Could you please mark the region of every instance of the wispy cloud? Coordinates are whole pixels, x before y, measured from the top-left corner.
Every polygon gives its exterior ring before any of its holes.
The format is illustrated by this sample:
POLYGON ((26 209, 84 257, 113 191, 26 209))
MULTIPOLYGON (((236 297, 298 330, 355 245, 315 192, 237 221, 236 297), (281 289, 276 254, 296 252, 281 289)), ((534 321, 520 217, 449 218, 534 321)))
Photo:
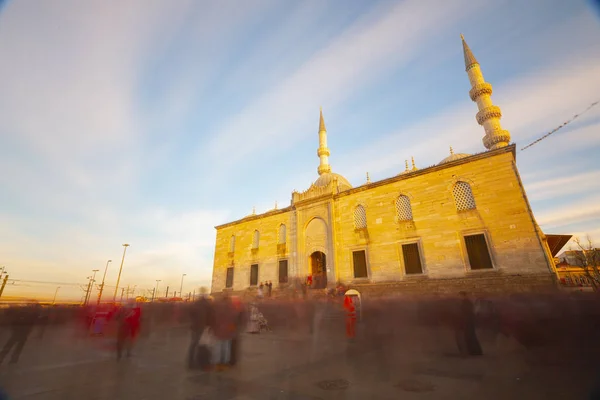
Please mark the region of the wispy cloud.
MULTIPOLYGON (((530 2, 526 11, 537 18, 564 21, 534 35, 524 16, 512 20, 510 34, 495 35, 507 26, 481 17, 502 9, 509 15, 512 3, 454 1, 352 2, 321 2, 283 3, 275 0, 202 2, 183 0, 174 3, 134 0, 124 4, 107 1, 42 3, 9 2, 0 13, 0 170, 1 204, 0 225, 0 264, 9 265, 13 276, 82 281, 92 269, 103 268, 107 258, 114 259, 108 277, 114 282, 124 240, 131 243, 122 280, 151 288, 156 279, 175 286, 181 273, 188 273, 190 287, 210 279, 215 232, 213 226, 250 213, 254 202, 259 212, 289 204, 290 189, 305 190, 316 177, 316 117, 317 107, 323 104, 331 121, 344 121, 347 133, 330 126, 334 169, 360 185, 368 170, 374 180, 402 171, 404 159, 414 156, 418 167, 434 164, 447 155, 449 144, 458 152, 481 152, 483 131, 474 121, 476 107, 467 99, 468 85, 461 66, 459 33, 468 21, 475 44, 482 43, 482 69, 495 89, 494 100, 504 111, 503 123, 519 145, 538 137, 587 105, 600 91, 600 50, 589 37, 599 30, 580 14, 550 17, 544 13, 545 1, 530 2), (407 98, 401 113, 367 123, 359 121, 382 108, 395 108, 394 90, 407 98), (475 34, 482 21, 494 27, 475 34), (528 34, 523 42, 509 43, 515 36, 528 34), (501 52, 511 53, 512 61, 504 64, 501 52), (305 161, 299 153, 310 149, 311 158, 305 161), (494 58, 494 68, 486 61, 485 51, 494 58), (457 48, 445 45, 450 35, 457 48), (529 64, 520 61, 525 50, 529 64)), ((599 148, 597 111, 517 157, 535 210, 544 229, 593 230, 597 169, 581 156, 558 169, 559 160, 599 148), (572 188, 558 203, 551 198, 564 187, 572 188)))
POLYGON ((308 130, 304 134, 293 128, 305 125, 305 116, 314 114, 316 99, 332 108, 352 92, 371 81, 386 70, 403 65, 411 60, 423 44, 457 20, 466 18, 478 8, 471 3, 459 0, 439 4, 431 1, 408 1, 388 6, 366 16, 308 60, 287 79, 249 105, 214 134, 208 151, 216 155, 228 153, 227 165, 233 166, 263 146, 272 145, 289 147, 306 137, 308 130), (244 140, 244 146, 237 146, 240 140, 244 140), (292 130, 299 134, 289 135, 292 130))

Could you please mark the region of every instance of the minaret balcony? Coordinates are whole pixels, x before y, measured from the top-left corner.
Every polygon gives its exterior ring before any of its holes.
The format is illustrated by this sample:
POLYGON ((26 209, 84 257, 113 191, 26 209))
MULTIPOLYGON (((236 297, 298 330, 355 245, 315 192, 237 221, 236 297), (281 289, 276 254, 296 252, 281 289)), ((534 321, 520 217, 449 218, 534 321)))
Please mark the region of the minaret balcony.
POLYGON ((485 135, 482 140, 485 147, 489 150, 498 149, 496 148, 506 147, 510 142, 511 137, 509 132, 506 130, 497 130, 485 135))
POLYGON ((317 154, 319 157, 323 155, 328 156, 330 156, 330 150, 327 148, 320 148, 317 150, 317 154))
POLYGON ((476 101, 477 98, 482 95, 492 95, 492 85, 486 82, 478 84, 477 84, 468 92, 472 101, 476 101))
POLYGON ((479 125, 483 125, 483 123, 487 120, 492 118, 496 118, 500 119, 502 115, 499 107, 494 105, 485 108, 479 111, 476 115, 476 119, 479 125))
POLYGON ((317 170, 319 175, 320 175, 324 173, 330 173, 331 171, 331 167, 328 165, 319 165, 318 170, 317 170))

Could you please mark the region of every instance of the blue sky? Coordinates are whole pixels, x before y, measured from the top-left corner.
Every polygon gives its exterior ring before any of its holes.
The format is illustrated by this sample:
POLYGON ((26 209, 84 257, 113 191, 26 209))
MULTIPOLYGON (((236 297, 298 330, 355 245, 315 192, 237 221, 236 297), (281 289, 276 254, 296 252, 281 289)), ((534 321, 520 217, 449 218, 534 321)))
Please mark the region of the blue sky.
MULTIPOLYGON (((373 180, 389 177, 404 169, 404 160, 414 155, 417 167, 432 166, 447 155, 450 144, 458 152, 482 152, 483 129, 475 122, 476 105, 470 101, 459 33, 463 33, 494 89, 493 101, 503 109, 503 123, 519 149, 600 98, 600 15, 586 0, 479 1, 449 0, 286 2, 275 0, 231 1, 56 1, 50 2, 12 1, 0 7, 0 261, 16 279, 83 283, 93 268, 102 270, 107 259, 114 260, 106 279, 114 283, 124 241, 130 244, 121 282, 149 289, 158 280, 177 288, 182 273, 187 273, 185 290, 209 284, 216 225, 249 214, 255 205, 258 212, 289 204, 292 190, 306 190, 317 177, 318 107, 324 107, 333 170, 346 176, 354 185, 363 184, 367 170, 373 180)), ((516 155, 537 221, 547 233, 589 234, 600 242, 600 105, 546 140, 516 155)), ((54 294, 53 285, 10 286, 6 294, 36 290, 54 294)), ((79 296, 79 288, 64 288, 63 296, 79 296)))

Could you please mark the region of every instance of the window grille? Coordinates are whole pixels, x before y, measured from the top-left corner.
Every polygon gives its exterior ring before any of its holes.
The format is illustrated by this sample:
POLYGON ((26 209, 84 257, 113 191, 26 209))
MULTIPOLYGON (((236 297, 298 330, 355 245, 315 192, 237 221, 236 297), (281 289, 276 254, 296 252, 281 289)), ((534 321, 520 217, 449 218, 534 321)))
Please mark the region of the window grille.
POLYGON ((285 224, 281 224, 279 228, 278 237, 278 244, 285 244, 286 242, 286 228, 285 224))
POLYGON ((229 252, 232 253, 235 251, 235 237, 233 234, 230 239, 230 241, 229 252))
POLYGON ((363 229, 367 227, 366 213, 365 208, 361 205, 359 205, 355 208, 354 213, 354 220, 355 228, 358 229, 363 229))
POLYGON ((410 200, 406 195, 402 195, 397 198, 396 202, 396 206, 397 216, 399 221, 411 221, 413 218, 412 214, 412 210, 410 200))
POLYGON ((453 194, 456 205, 457 211, 461 211, 466 210, 475 209, 476 205, 470 185, 466 182, 462 181, 458 181, 455 185, 453 189, 453 194))
POLYGON ((252 249, 258 249, 259 245, 259 242, 260 234, 258 230, 255 230, 254 233, 253 238, 252 249))
POLYGON ((230 288, 233 287, 234 271, 234 267, 229 267, 228 269, 227 267, 226 280, 226 288, 230 288))
POLYGON ((470 266, 472 270, 483 269, 489 269, 493 268, 489 251, 484 234, 477 234, 475 235, 469 235, 464 237, 468 255, 470 266))
POLYGON ((413 242, 412 244, 408 244, 402 245, 403 256, 405 269, 406 274, 421 274, 423 273, 418 244, 413 242))

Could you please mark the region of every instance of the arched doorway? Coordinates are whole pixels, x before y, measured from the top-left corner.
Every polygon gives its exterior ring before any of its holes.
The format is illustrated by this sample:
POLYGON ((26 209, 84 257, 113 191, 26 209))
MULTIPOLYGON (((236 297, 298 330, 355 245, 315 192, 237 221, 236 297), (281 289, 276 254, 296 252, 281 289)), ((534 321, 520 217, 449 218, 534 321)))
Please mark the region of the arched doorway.
POLYGON ((323 252, 319 251, 314 251, 310 256, 310 268, 312 279, 312 283, 311 288, 320 289, 327 287, 327 269, 326 256, 323 252))

